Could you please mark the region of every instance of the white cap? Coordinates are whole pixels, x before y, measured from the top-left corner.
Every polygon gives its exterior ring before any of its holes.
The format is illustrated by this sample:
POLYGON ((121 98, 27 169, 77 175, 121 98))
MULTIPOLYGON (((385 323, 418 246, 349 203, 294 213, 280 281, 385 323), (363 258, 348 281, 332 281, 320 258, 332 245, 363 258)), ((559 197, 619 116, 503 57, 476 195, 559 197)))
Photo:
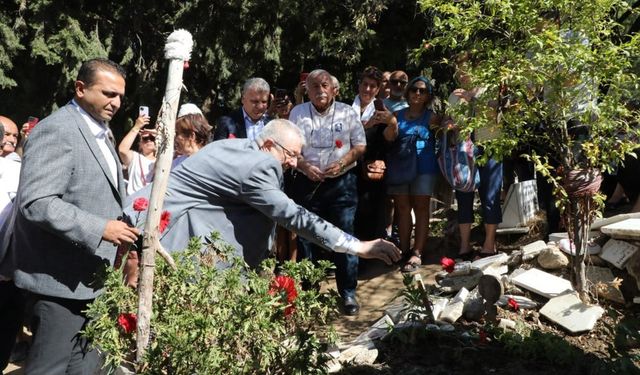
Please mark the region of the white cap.
POLYGON ((189 114, 198 114, 202 116, 204 116, 202 112, 195 104, 191 103, 186 103, 182 105, 181 104, 177 117, 179 118, 189 114))

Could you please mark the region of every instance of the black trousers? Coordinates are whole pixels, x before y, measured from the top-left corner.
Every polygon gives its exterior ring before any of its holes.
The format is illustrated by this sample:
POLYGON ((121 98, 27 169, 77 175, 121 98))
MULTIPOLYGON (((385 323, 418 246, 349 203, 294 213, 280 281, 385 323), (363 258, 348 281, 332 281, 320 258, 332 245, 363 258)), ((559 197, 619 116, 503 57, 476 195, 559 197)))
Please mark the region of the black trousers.
POLYGON ((33 342, 26 362, 25 375, 45 375, 72 374, 93 375, 99 364, 98 353, 90 347, 88 340, 82 337, 79 332, 83 329, 88 320, 82 312, 92 300, 73 300, 32 294, 28 297, 34 299, 31 327, 33 334, 33 342))
POLYGON ((14 285, 13 281, 0 281, 0 372, 6 368, 16 339, 16 336, 23 322, 24 312, 24 296, 22 291, 14 285))

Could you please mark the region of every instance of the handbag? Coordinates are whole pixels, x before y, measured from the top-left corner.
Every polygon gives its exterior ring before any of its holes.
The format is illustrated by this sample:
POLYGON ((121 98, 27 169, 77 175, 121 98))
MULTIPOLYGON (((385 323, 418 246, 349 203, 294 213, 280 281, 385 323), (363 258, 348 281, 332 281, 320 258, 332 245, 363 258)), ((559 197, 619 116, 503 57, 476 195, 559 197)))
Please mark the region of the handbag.
POLYGON ((365 161, 363 164, 363 176, 365 180, 374 181, 379 181, 383 179, 385 175, 386 165, 385 160, 373 160, 371 161, 365 161))
POLYGON ((402 137, 398 137, 392 145, 387 154, 386 165, 386 182, 390 185, 401 185, 409 183, 414 180, 417 174, 417 150, 416 146, 417 134, 408 134, 402 137))
POLYGON ((458 142, 457 136, 448 139, 448 131, 444 129, 441 141, 441 151, 438 160, 439 165, 443 175, 452 188, 458 191, 465 192, 474 192, 479 185, 480 181, 479 172, 475 163, 475 159, 476 147, 470 137, 458 142))

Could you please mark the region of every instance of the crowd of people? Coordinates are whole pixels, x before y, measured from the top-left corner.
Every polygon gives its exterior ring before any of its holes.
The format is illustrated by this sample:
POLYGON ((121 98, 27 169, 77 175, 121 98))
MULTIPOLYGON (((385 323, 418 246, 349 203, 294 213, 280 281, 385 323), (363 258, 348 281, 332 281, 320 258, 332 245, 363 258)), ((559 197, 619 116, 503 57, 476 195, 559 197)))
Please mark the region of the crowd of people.
MULTIPOLYGON (((404 71, 385 72, 369 66, 359 76, 356 98, 351 103, 340 102, 339 80, 322 68, 303 74, 294 90, 272 89, 264 78, 249 78, 242 87, 240 107, 210 124, 198 106, 191 103, 181 105, 176 121, 175 152, 164 205, 171 219, 160 240, 168 252, 183 250, 192 236, 206 236, 215 230, 254 268, 274 250, 278 260, 329 259, 335 263, 335 277, 344 315, 356 315, 360 307, 356 297, 359 258, 381 259, 388 264, 399 263, 402 272, 415 272, 422 263, 429 237, 430 207, 442 177, 438 159, 438 132, 464 128, 463 122, 438 110, 432 80, 424 76, 409 77, 404 71), (412 148, 411 166, 390 156, 412 148)), ((158 147, 156 143, 157 131, 148 114, 143 111, 117 146, 107 124, 120 107, 125 91, 125 71, 107 59, 92 59, 82 65, 75 83, 73 100, 37 124, 27 123, 20 128, 8 117, 0 116, 3 138, 0 162, 0 352, 0 368, 4 368, 24 322, 34 334, 25 368, 27 374, 91 373, 98 363, 97 354, 79 333, 86 322, 85 308, 102 291, 96 273, 113 264, 118 246, 136 242, 141 231, 125 219, 134 214, 133 200, 150 195, 158 147)), ((504 165, 491 157, 488 163, 479 167, 478 192, 485 239, 477 250, 470 241, 475 191, 456 191, 461 260, 496 254, 496 229, 501 220, 504 165)), ((446 100, 449 106, 482 101, 483 87, 473 87, 462 69, 455 76, 458 86, 446 100)), ((622 186, 627 198, 637 200, 638 190, 636 186, 622 186)))

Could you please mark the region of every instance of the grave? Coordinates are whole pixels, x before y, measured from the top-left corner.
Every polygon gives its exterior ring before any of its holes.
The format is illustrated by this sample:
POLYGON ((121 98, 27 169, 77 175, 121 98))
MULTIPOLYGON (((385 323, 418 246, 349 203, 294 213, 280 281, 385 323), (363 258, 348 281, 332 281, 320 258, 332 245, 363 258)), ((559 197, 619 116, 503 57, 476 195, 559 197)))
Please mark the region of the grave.
POLYGON ((610 239, 604 246, 599 257, 610 263, 619 269, 623 269, 627 261, 638 251, 638 247, 630 243, 624 241, 620 241, 615 239, 610 239))
POLYGON ((640 240, 640 218, 630 218, 618 222, 601 227, 601 231, 615 239, 621 239, 640 240))

